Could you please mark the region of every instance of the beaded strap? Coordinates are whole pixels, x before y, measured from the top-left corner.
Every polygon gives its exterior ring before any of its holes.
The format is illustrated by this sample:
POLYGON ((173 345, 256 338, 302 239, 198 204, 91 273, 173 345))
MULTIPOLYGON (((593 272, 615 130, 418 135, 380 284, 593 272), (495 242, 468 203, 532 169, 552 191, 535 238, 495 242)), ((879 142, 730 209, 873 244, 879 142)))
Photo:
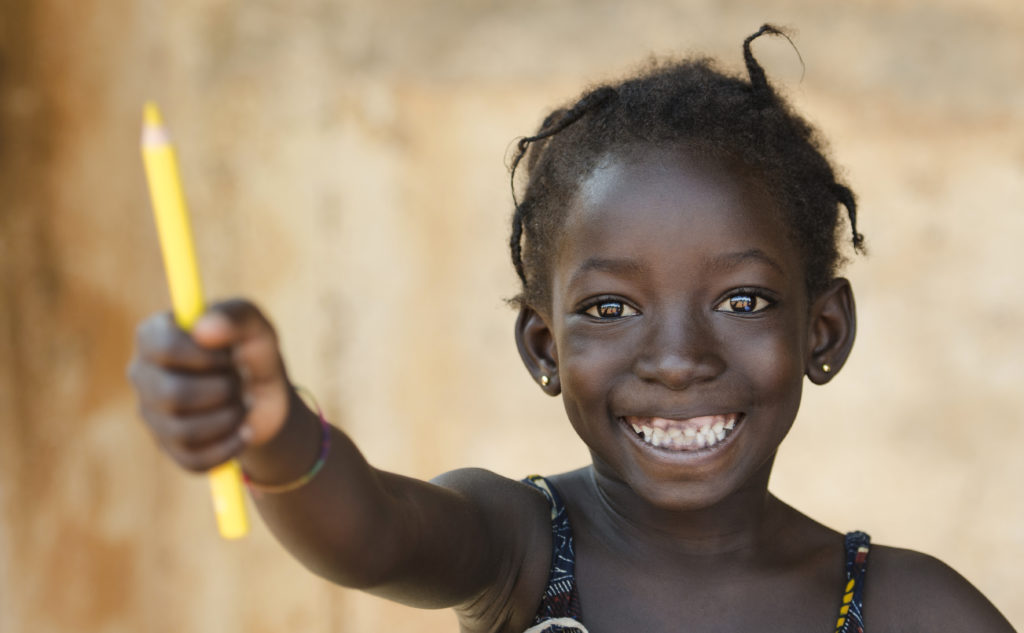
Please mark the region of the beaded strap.
POLYGON ((309 483, 322 469, 326 462, 330 446, 330 426, 318 404, 312 394, 302 387, 294 387, 297 393, 304 394, 312 401, 320 420, 321 426, 321 432, 320 449, 318 457, 310 469, 297 479, 281 484, 273 485, 256 483, 243 470, 242 475, 245 483, 253 492, 262 493, 278 494, 293 491, 309 483))
POLYGON ((866 533, 858 531, 845 534, 844 542, 846 553, 846 582, 835 633, 864 633, 863 604, 863 595, 867 566, 867 559, 870 549, 870 538, 866 533))

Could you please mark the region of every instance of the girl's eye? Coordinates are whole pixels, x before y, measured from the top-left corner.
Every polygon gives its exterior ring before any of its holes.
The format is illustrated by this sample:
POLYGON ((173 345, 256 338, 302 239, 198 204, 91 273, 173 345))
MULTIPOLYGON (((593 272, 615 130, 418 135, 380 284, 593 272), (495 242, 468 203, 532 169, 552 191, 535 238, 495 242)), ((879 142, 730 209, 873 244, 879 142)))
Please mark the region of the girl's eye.
POLYGON ((715 307, 715 310, 723 312, 742 314, 759 312, 773 305, 773 302, 761 296, 752 293, 742 292, 731 295, 715 307))
POLYGON ((585 314, 598 319, 613 319, 631 316, 638 314, 637 310, 622 301, 610 300, 605 300, 592 305, 585 310, 585 314))

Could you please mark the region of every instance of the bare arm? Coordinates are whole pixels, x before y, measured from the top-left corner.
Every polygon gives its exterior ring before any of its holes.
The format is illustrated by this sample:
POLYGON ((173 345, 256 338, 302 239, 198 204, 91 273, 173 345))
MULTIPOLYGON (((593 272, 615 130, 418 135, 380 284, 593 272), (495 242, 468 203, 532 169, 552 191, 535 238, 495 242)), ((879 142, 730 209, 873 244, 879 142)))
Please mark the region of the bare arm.
MULTIPOLYGON (((483 471, 461 471, 439 479, 445 486, 381 471, 369 465, 346 434, 331 427, 331 444, 324 467, 308 484, 287 493, 254 494, 258 510, 276 536, 295 557, 314 572, 340 584, 361 589, 407 604, 423 607, 462 606, 490 613, 487 617, 508 617, 489 612, 518 595, 520 572, 533 541, 544 536, 544 507, 538 496, 518 484, 483 471)), ((236 456, 253 481, 272 485, 291 481, 308 471, 316 460, 322 439, 319 417, 303 403, 289 383, 273 329, 255 307, 243 301, 221 303, 197 323, 191 337, 175 327, 168 315, 157 315, 141 325, 130 373, 138 391, 142 414, 166 452, 187 469, 199 472, 236 456)))

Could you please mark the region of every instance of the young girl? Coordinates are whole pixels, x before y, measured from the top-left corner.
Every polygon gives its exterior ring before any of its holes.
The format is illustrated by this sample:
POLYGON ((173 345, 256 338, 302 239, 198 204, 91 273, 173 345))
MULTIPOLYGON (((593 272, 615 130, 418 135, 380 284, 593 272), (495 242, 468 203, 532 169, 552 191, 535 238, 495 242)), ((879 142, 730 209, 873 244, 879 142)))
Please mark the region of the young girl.
POLYGON ((777 30, 767 25, 743 42, 748 78, 728 77, 703 58, 653 67, 637 77, 591 90, 570 107, 550 113, 535 136, 521 140, 512 173, 523 162, 529 177, 513 218, 512 260, 522 282, 515 340, 525 365, 544 393, 562 396, 569 421, 590 450, 593 464, 564 474, 513 481, 483 470, 458 469, 427 483, 372 468, 349 439, 302 400, 289 381, 271 325, 251 303, 233 300, 212 307, 188 336, 164 313, 142 323, 131 371, 146 420, 165 450, 184 468, 202 472, 230 458, 240 459, 261 514, 282 543, 306 566, 327 579, 417 607, 454 607, 466 632, 864 631, 866 614, 872 631, 1012 631, 1010 625, 976 589, 942 562, 915 552, 873 545, 863 532, 840 533, 815 522, 766 490, 776 451, 796 417, 804 378, 823 385, 841 370, 854 344, 855 310, 850 283, 837 275, 842 241, 861 251, 853 193, 836 178, 811 127, 774 92, 750 50, 751 40, 777 30))

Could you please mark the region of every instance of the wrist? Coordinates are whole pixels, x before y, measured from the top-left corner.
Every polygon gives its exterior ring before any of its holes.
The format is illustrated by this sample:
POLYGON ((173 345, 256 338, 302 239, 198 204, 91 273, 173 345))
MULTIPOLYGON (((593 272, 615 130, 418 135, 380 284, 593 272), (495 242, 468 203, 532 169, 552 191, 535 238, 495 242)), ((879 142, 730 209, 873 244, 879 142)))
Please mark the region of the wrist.
POLYGON ((322 462, 322 451, 329 429, 320 414, 310 409, 300 396, 293 385, 288 386, 288 410, 284 424, 278 433, 263 445, 247 447, 237 458, 247 479, 263 487, 272 488, 277 485, 291 483, 309 474, 311 467, 322 462))

